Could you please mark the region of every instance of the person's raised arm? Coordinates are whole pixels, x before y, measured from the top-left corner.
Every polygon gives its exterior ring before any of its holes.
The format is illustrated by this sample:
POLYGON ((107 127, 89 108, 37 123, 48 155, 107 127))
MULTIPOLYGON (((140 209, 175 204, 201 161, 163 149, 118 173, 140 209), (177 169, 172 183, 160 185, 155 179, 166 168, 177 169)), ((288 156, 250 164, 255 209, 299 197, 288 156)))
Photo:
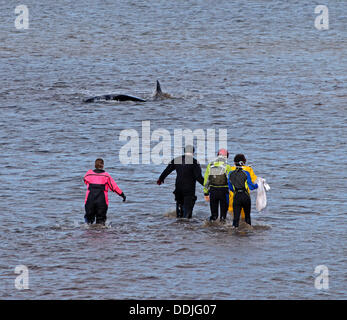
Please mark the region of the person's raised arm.
POLYGON ((164 181, 168 175, 172 173, 175 169, 174 160, 172 160, 165 169, 162 173, 157 181, 157 184, 160 185, 163 183, 164 183, 164 181))

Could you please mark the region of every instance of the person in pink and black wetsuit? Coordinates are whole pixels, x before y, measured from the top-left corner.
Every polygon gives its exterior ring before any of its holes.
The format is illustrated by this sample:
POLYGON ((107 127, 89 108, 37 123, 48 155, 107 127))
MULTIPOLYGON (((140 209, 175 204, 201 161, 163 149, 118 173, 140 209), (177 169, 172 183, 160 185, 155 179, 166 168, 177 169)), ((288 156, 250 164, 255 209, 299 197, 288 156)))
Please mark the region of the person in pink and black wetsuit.
POLYGON ((96 224, 105 224, 107 218, 106 216, 108 208, 109 201, 108 200, 108 189, 116 193, 123 198, 123 202, 126 201, 126 197, 123 192, 118 186, 109 173, 104 171, 104 160, 99 158, 95 160, 95 169, 87 172, 84 177, 84 182, 87 186, 87 190, 85 200, 85 222, 89 224, 93 224, 95 220, 96 224))

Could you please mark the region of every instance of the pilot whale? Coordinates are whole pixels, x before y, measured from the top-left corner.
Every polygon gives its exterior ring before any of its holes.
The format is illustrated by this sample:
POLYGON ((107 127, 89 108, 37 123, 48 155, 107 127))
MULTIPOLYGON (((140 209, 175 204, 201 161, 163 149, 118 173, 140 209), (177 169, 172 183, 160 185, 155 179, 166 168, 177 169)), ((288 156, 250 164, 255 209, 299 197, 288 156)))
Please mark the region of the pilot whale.
POLYGON ((108 95, 97 96, 86 99, 83 101, 86 103, 94 102, 103 100, 108 101, 108 100, 123 101, 131 101, 142 102, 146 102, 146 100, 132 96, 120 94, 106 94, 108 95))
MULTIPOLYGON (((108 95, 103 95, 99 96, 91 97, 84 100, 85 103, 89 103, 99 101, 103 101, 103 100, 107 101, 111 100, 120 101, 126 101, 143 102, 147 102, 144 99, 128 95, 122 94, 106 94, 108 95)), ((155 93, 154 94, 154 99, 159 99, 167 97, 167 94, 166 94, 162 92, 160 84, 158 80, 157 80, 155 93)))

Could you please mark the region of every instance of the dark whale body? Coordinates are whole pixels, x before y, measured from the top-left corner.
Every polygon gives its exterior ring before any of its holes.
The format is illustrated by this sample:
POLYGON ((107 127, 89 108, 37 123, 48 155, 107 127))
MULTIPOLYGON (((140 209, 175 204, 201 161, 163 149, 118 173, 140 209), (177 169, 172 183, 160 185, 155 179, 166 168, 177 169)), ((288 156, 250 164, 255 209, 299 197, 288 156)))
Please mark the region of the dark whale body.
MULTIPOLYGON (((106 95, 97 96, 89 98, 88 98, 83 101, 86 103, 90 103, 98 101, 106 101, 110 100, 121 101, 127 101, 142 102, 146 102, 146 100, 137 97, 121 94, 108 94, 106 95)), ((154 95, 154 100, 168 98, 172 96, 162 92, 160 84, 158 80, 157 79, 156 85, 156 89, 154 95)))
POLYGON ((135 97, 127 95, 121 95, 123 94, 117 95, 113 94, 109 94, 107 95, 97 96, 86 99, 86 100, 83 101, 87 103, 103 100, 105 100, 126 101, 145 102, 147 101, 136 97, 135 97))

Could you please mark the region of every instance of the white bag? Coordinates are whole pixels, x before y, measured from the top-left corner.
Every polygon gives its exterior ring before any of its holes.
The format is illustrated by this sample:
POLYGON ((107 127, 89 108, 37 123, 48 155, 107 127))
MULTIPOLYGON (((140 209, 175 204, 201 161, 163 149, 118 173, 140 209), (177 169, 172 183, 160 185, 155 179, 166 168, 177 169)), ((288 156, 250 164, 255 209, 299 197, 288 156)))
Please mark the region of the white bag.
POLYGON ((267 204, 266 191, 268 191, 270 190, 270 186, 266 183, 266 180, 260 177, 258 177, 255 182, 258 184, 257 194, 256 203, 256 208, 258 212, 262 211, 266 206, 267 204))

